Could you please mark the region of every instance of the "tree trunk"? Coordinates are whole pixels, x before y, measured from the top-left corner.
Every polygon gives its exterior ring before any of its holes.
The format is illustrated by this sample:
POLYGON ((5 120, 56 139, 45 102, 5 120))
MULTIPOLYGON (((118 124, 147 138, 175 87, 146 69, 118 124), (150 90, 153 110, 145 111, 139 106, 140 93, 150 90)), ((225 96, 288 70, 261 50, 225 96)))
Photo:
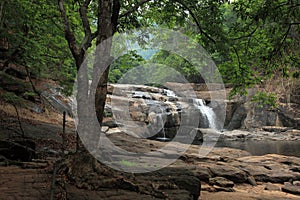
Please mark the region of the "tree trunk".
POLYGON ((86 140, 83 142, 89 151, 93 151, 97 146, 97 141, 96 139, 100 133, 95 127, 98 127, 98 123, 102 123, 107 92, 107 85, 109 69, 112 37, 117 27, 120 8, 120 4, 119 0, 98 0, 98 8, 97 15, 98 21, 96 33, 91 33, 91 30, 87 15, 87 9, 91 1, 89 0, 85 0, 80 9, 80 15, 85 33, 85 37, 83 42, 80 46, 76 44, 75 34, 71 28, 63 0, 58 0, 59 10, 60 10, 64 29, 65 37, 68 42, 70 49, 75 60, 78 73, 77 81, 77 101, 78 123, 77 131, 87 137, 80 138, 86 140), (96 37, 96 51, 95 60, 93 64, 93 70, 91 87, 89 86, 88 73, 88 63, 85 62, 86 50, 91 46, 91 42, 96 37), (97 119, 94 116, 93 109, 95 107, 97 119))
POLYGON ((98 24, 99 34, 96 41, 97 47, 97 55, 99 59, 96 60, 94 67, 100 73, 93 73, 96 74, 101 74, 101 76, 97 86, 95 97, 95 101, 96 113, 98 120, 101 124, 103 119, 105 103, 107 94, 107 86, 109 70, 109 66, 111 61, 111 55, 110 57, 112 37, 116 29, 120 9, 120 5, 118 0, 99 0, 98 19, 99 19, 98 24))

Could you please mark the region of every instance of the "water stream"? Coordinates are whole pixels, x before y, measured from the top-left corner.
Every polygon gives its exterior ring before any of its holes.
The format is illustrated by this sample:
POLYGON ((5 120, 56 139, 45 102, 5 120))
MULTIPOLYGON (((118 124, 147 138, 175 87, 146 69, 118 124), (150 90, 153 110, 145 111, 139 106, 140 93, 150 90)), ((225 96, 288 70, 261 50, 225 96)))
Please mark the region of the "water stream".
POLYGON ((157 119, 159 131, 160 129, 162 133, 162 137, 155 138, 158 140, 163 141, 169 141, 170 139, 171 138, 167 138, 165 133, 164 126, 164 121, 163 117, 164 113, 158 113, 157 115, 157 119))
POLYGON ((206 118, 208 125, 207 123, 208 128, 218 129, 216 128, 218 128, 216 124, 216 116, 212 108, 206 105, 205 101, 202 99, 193 99, 194 106, 195 106, 199 109, 201 113, 206 118))
POLYGON ((164 89, 163 92, 163 94, 169 97, 177 97, 177 96, 174 91, 168 89, 164 89))
POLYGON ((277 154, 289 156, 295 156, 300 157, 300 141, 273 141, 269 140, 255 141, 253 140, 241 141, 219 140, 216 145, 216 147, 225 147, 234 148, 238 149, 245 150, 251 154, 254 155, 261 156, 259 155, 272 154, 277 154))
MULTIPOLYGON (((300 141, 283 141, 263 140, 259 141, 249 140, 243 140, 235 141, 218 138, 217 143, 212 143, 216 148, 225 147, 240 149, 247 151, 251 154, 254 155, 277 154, 300 157, 300 141)), ((160 103, 153 100, 149 98, 141 97, 139 98, 144 98, 147 104, 150 108, 149 113, 152 112, 153 114, 153 120, 150 125, 149 131, 152 133, 159 133, 157 138, 154 139, 164 141, 168 141, 172 140, 167 135, 165 131, 165 123, 167 119, 168 114, 167 107, 160 103)), ((199 128, 207 128, 219 130, 222 128, 218 126, 217 120, 217 116, 213 108, 206 104, 205 100, 201 99, 193 99, 192 103, 195 109, 199 111, 199 115, 201 115, 200 120, 199 128)), ((164 90, 162 94, 169 97, 176 97, 176 95, 173 91, 169 90, 164 90)), ((198 145, 201 145, 201 142, 199 141, 198 145)))

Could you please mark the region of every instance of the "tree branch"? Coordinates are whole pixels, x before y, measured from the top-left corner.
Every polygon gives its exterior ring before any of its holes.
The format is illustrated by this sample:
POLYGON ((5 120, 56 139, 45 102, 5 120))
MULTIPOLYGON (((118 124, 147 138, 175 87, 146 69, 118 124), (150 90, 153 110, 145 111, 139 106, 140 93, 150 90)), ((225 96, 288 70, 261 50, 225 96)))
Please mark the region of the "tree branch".
POLYGON ((284 34, 277 48, 274 49, 273 54, 274 55, 278 54, 280 51, 280 50, 283 46, 287 38, 292 27, 292 24, 290 24, 287 29, 287 30, 284 34))
POLYGON ((113 33, 115 33, 117 29, 118 22, 120 9, 121 5, 120 6, 120 1, 118 0, 113 0, 112 15, 111 20, 113 28, 113 33))
POLYGON ((80 56, 81 54, 77 46, 75 36, 70 27, 69 22, 64 5, 64 1, 62 0, 58 0, 58 3, 59 9, 61 13, 62 20, 64 29, 65 37, 67 41, 72 54, 76 62, 77 71, 78 69, 79 71, 80 64, 81 66, 80 60, 80 56))
POLYGON ((176 2, 182 6, 182 7, 188 11, 195 22, 201 34, 202 34, 206 37, 211 41, 214 43, 216 43, 216 41, 209 35, 203 30, 197 18, 193 12, 183 1, 179 0, 171 0, 175 2, 176 2))
POLYGON ((92 0, 87 0, 82 4, 84 5, 81 5, 79 10, 82 23, 84 29, 85 37, 81 45, 81 49, 84 51, 86 51, 87 48, 91 46, 91 41, 92 41, 91 37, 92 35, 89 20, 87 14, 87 9, 91 1, 92 0))
POLYGON ((254 30, 249 33, 249 34, 234 38, 230 38, 233 40, 240 40, 240 39, 252 37, 253 34, 258 30, 259 26, 258 24, 256 27, 257 28, 252 29, 254 30))
POLYGON ((294 25, 300 25, 300 22, 291 22, 293 23, 289 23, 289 25, 293 26, 294 25))
POLYGON ((137 3, 133 6, 130 8, 125 12, 121 14, 120 14, 119 18, 125 17, 136 11, 136 10, 144 4, 152 0, 141 0, 141 1, 137 3))
POLYGON ((97 38, 98 34, 98 30, 96 31, 93 33, 92 32, 91 39, 91 40, 95 40, 93 39, 97 38))
POLYGON ((2 19, 4 6, 6 2, 6 0, 4 0, 1 2, 0 11, 0 27, 2 27, 2 19))

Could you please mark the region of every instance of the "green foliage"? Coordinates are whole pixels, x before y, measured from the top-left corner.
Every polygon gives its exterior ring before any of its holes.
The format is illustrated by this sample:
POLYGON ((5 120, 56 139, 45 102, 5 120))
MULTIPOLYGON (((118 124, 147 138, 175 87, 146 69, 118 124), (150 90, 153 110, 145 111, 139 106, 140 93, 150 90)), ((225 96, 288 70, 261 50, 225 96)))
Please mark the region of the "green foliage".
POLYGON ((113 83, 117 83, 122 76, 132 69, 136 67, 137 67, 143 63, 144 59, 134 51, 132 51, 118 58, 114 61, 110 67, 109 80, 109 82, 113 83))
MULTIPOLYGON (((164 65, 166 67, 171 68, 175 70, 180 74, 185 77, 186 80, 190 82, 198 83, 202 81, 203 81, 198 69, 185 59, 180 56, 170 52, 163 50, 161 50, 151 57, 150 62, 164 65)), ((170 72, 166 69, 165 72, 160 71, 159 73, 162 78, 167 79, 168 75, 170 72)))
MULTIPOLYGON (((138 26, 150 26, 152 25, 171 28, 184 33, 193 38, 207 50, 211 54, 217 65, 222 75, 223 81, 233 86, 232 95, 239 94, 243 95, 247 93, 248 89, 256 85, 261 85, 276 74, 288 78, 292 76, 297 76, 297 73, 289 73, 300 66, 300 50, 299 46, 300 32, 300 7, 297 1, 278 0, 272 1, 258 0, 260 1, 239 0, 231 2, 214 0, 210 1, 204 1, 192 0, 190 1, 182 0, 180 1, 160 1, 148 2, 149 9, 142 9, 138 12, 133 14, 131 17, 135 17, 138 26), (200 25, 201 27, 196 26, 195 20, 192 16, 192 13, 200 25)), ((179 56, 160 51, 150 61, 162 64, 168 67, 172 67, 186 77, 188 81, 193 82, 202 81, 197 72, 192 65, 182 60, 179 56)))
POLYGON ((298 79, 300 78, 300 72, 298 71, 297 71, 293 73, 292 76, 293 78, 298 79))
POLYGON ((235 87, 233 92, 243 94, 250 87, 264 82, 275 74, 281 73, 281 77, 290 77, 289 71, 293 70, 299 66, 299 47, 300 27, 299 19, 300 17, 300 6, 296 2, 283 0, 267 1, 263 0, 255 1, 240 0, 235 1, 231 4, 225 4, 221 7, 224 11, 224 28, 228 38, 225 44, 226 52, 220 52, 221 58, 218 66, 223 76, 225 82, 232 83, 235 87))
POLYGON ((279 107, 278 106, 276 102, 277 98, 276 94, 273 93, 260 92, 256 93, 252 98, 252 101, 258 103, 258 106, 262 108, 264 106, 268 106, 274 109, 275 108, 279 107))
POLYGON ((74 66, 74 62, 68 49, 68 45, 64 38, 64 34, 62 31, 62 26, 60 22, 60 14, 58 11, 56 2, 50 2, 46 0, 38 1, 31 1, 18 0, 14 1, 4 1, 2 17, 0 20, 0 38, 7 38, 9 45, 8 51, 3 54, 1 59, 7 60, 7 59, 16 64, 27 66, 31 73, 37 77, 57 79, 67 88, 73 83, 76 70, 74 66))
MULTIPOLYGON (((233 85, 232 95, 237 93, 245 94, 248 88, 258 84, 259 85, 276 74, 286 78, 299 78, 300 54, 299 42, 300 38, 300 6, 298 1, 278 0, 271 1, 263 0, 252 1, 246 0, 227 1, 217 0, 204 1, 196 0, 163 0, 159 1, 150 1, 140 5, 137 9, 130 13, 120 16, 117 28, 119 33, 129 29, 153 26, 170 28, 186 34, 204 47, 214 59, 223 77, 224 82, 233 85)), ((51 78, 59 81, 66 93, 70 94, 76 74, 76 67, 64 35, 61 17, 56 1, 43 0, 39 1, 31 1, 19 0, 11 1, 5 0, 0 15, 0 39, 5 38, 9 43, 9 50, 1 55, 1 59, 28 66, 31 73, 39 77, 51 78)), ((195 67, 183 58, 170 52, 158 51, 149 62, 172 68, 191 82, 199 82, 203 81, 195 67)), ((145 63, 144 59, 135 52, 131 52, 115 60, 111 67, 109 81, 115 83, 125 74, 136 67, 145 63)), ((80 18, 79 9, 83 1, 77 1, 65 0, 65 6, 71 29, 75 36, 77 45, 82 45, 84 38, 84 29, 80 18)), ((98 1, 92 1, 87 10, 88 17, 93 33, 97 28, 98 1)), ((158 66, 159 71, 151 73, 154 78, 145 77, 149 81, 158 81, 157 85, 168 76, 168 71, 158 66)), ((120 1, 121 8, 119 13, 124 14, 140 1, 132 0, 120 1)), ((140 44, 145 43, 145 38, 136 38, 140 44)), ((263 94, 258 95, 264 99, 263 94)), ((267 103, 269 98, 265 98, 267 103)))
POLYGON ((33 92, 25 92, 23 95, 25 99, 33 98, 37 96, 37 94, 33 92))
POLYGON ((1 98, 4 102, 12 104, 15 106, 20 105, 18 106, 22 106, 26 105, 24 103, 24 99, 23 99, 15 94, 16 93, 10 92, 6 92, 2 94, 1 93, 1 98))

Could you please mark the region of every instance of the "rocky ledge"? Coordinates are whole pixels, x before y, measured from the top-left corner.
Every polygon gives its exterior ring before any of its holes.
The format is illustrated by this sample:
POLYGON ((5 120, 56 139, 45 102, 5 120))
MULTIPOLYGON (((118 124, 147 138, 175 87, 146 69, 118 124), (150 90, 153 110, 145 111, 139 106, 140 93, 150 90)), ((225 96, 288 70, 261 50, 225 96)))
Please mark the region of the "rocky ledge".
POLYGON ((228 140, 234 140, 238 141, 243 140, 241 141, 249 140, 260 141, 264 140, 281 141, 299 141, 300 139, 300 130, 295 129, 287 127, 266 126, 259 130, 248 131, 246 130, 237 130, 229 131, 225 130, 221 132, 219 132, 221 138, 228 140))
MULTIPOLYGON (((148 157, 149 163, 153 163, 164 162, 164 159, 172 159, 177 156, 179 157, 174 163, 157 171, 139 174, 121 172, 113 170, 98 162, 92 164, 91 160, 87 160, 88 156, 74 156, 65 162, 62 169, 67 169, 66 174, 71 183, 78 188, 93 190, 115 191, 112 193, 106 192, 102 194, 101 199, 114 199, 113 196, 119 199, 126 199, 126 191, 131 198, 162 199, 199 199, 202 189, 202 199, 208 199, 216 193, 224 193, 223 196, 241 193, 246 198, 232 198, 235 199, 249 199, 257 197, 264 197, 264 199, 299 199, 300 161, 298 157, 270 154, 262 156, 252 156, 248 152, 241 150, 229 148, 212 148, 208 146, 191 145, 185 153, 181 155, 175 149, 187 148, 185 144, 175 142, 169 143, 137 138, 123 133, 112 133, 107 136, 117 146, 121 148, 135 153, 156 152, 172 155, 170 156, 148 157), (163 151, 162 149, 166 144, 170 145, 175 151, 163 151)), ((117 157, 122 161, 121 165, 125 165, 127 171, 134 168, 140 163, 132 163, 127 155, 117 154, 110 152, 113 157, 117 157)), ((79 195, 75 192, 71 192, 74 198, 79 195)), ((79 199, 89 199, 87 198, 76 198, 79 199)))

